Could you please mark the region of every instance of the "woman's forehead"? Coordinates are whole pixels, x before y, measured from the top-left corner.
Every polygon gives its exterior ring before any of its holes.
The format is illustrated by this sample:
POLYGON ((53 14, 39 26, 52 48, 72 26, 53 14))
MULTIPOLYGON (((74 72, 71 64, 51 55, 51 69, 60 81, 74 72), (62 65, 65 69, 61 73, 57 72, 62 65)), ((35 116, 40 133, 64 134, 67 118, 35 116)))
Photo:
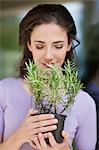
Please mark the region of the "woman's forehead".
POLYGON ((52 30, 56 29, 66 32, 68 30, 64 29, 65 28, 60 25, 53 22, 49 22, 51 23, 43 23, 39 25, 34 26, 33 31, 36 30, 47 30, 48 32, 48 29, 54 29, 52 30))
POLYGON ((40 40, 42 36, 43 39, 43 37, 48 39, 49 37, 49 39, 52 38, 52 39, 55 38, 57 39, 56 42, 57 40, 60 41, 65 38, 66 38, 67 35, 66 32, 67 34, 66 30, 65 30, 61 27, 58 25, 54 23, 50 23, 48 24, 42 24, 34 28, 34 29, 31 34, 31 37, 32 39, 37 38, 39 40, 40 40))

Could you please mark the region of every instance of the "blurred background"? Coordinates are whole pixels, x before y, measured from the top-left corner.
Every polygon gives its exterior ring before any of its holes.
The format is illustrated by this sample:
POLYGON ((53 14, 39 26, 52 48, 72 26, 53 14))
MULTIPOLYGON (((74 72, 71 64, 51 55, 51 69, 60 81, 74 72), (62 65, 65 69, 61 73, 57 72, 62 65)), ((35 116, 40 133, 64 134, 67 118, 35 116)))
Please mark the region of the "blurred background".
MULTIPOLYGON (((96 43, 95 42, 94 38, 91 38, 91 34, 95 31, 89 30, 90 27, 95 24, 95 25, 99 24, 99 0, 78 0, 80 1, 72 0, 9 0, 0 0, 0 79, 11 76, 16 76, 17 74, 16 66, 18 63, 20 59, 22 51, 19 47, 18 42, 18 32, 19 24, 21 20, 28 11, 30 9, 38 4, 45 3, 60 3, 67 7, 67 8, 71 13, 75 21, 78 33, 77 36, 80 41, 81 44, 76 48, 76 51, 78 59, 78 67, 79 77, 83 77, 86 73, 87 69, 86 64, 86 59, 88 58, 92 59, 90 56, 90 51, 89 44, 90 46, 90 38, 92 42, 96 43)), ((91 56, 96 57, 98 53, 99 54, 99 46, 98 49, 95 49, 95 53, 94 50, 91 54, 91 56), (97 54, 94 56, 94 53, 97 54)), ((98 55, 97 60, 98 61, 99 61, 99 57, 98 55)))

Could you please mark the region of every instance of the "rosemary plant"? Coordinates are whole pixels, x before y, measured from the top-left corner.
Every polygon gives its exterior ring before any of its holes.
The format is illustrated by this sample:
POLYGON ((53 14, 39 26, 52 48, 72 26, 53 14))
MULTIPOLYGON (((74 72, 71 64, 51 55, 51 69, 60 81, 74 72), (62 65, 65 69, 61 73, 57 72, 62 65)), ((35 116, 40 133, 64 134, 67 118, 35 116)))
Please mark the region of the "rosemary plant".
POLYGON ((78 78, 78 75, 76 70, 75 69, 74 64, 75 63, 68 60, 64 67, 64 69, 57 65, 49 65, 49 68, 43 68, 43 69, 29 60, 29 66, 26 62, 27 74, 25 78, 30 88, 32 95, 36 96, 35 97, 35 104, 36 108, 40 110, 41 113, 52 113, 61 114, 66 110, 72 106, 75 100, 75 97, 77 93, 83 86, 78 78))

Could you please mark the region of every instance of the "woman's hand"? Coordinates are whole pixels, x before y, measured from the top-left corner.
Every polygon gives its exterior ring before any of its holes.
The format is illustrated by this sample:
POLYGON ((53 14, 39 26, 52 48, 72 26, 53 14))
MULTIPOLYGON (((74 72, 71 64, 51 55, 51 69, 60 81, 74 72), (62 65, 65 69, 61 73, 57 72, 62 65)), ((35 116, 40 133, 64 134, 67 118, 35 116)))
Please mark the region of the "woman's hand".
POLYGON ((67 143, 68 138, 68 134, 65 133, 65 131, 62 131, 62 134, 63 138, 64 138, 62 143, 58 143, 56 142, 54 137, 52 133, 51 132, 43 134, 41 133, 38 134, 38 139, 36 136, 35 141, 35 143, 39 150, 69 150, 69 147, 67 143), (45 140, 45 137, 49 139, 49 141, 50 145, 47 144, 45 140))
POLYGON ((30 143, 32 147, 36 148, 36 145, 32 143, 35 143, 35 141, 34 141, 37 136, 37 134, 42 133, 48 132, 51 131, 56 130, 57 126, 54 124, 57 124, 58 120, 57 122, 57 119, 54 118, 54 115, 50 114, 38 114, 38 111, 36 110, 30 109, 28 114, 27 116, 20 127, 19 128, 16 133, 17 138, 18 137, 17 139, 21 139, 18 141, 20 144, 21 145, 27 142, 29 142, 30 143))

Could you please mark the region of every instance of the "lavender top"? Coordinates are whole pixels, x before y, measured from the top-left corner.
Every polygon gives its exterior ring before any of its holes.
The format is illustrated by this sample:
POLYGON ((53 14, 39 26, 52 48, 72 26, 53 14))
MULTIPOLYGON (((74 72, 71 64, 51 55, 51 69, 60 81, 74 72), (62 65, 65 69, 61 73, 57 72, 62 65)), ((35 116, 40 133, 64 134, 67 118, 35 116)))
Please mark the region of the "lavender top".
MULTIPOLYGON (((95 149, 96 139, 96 112, 94 100, 85 92, 83 91, 79 91, 76 97, 76 100, 73 106, 72 107, 70 112, 68 116, 65 121, 64 130, 69 133, 69 141, 70 149, 72 150, 72 144, 74 138, 78 149, 83 150, 93 150, 95 149)), ((22 79, 20 78, 6 78, 8 79, 1 80, 0 83, 0 134, 3 134, 3 139, 6 140, 21 124, 24 118, 27 114, 31 106, 31 98, 24 89, 22 85, 22 79)), ((33 150, 29 144, 27 143, 20 148, 20 150, 33 150)))

